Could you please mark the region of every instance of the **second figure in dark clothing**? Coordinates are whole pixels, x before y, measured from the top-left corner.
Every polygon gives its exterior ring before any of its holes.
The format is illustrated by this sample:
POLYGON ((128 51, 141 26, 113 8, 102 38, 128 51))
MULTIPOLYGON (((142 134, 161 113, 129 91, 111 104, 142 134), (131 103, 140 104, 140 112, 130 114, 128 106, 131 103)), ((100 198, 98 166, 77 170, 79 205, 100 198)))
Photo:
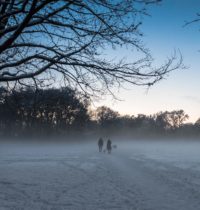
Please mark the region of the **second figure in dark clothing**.
POLYGON ((110 139, 108 139, 107 144, 107 150, 110 155, 112 148, 112 143, 110 139))

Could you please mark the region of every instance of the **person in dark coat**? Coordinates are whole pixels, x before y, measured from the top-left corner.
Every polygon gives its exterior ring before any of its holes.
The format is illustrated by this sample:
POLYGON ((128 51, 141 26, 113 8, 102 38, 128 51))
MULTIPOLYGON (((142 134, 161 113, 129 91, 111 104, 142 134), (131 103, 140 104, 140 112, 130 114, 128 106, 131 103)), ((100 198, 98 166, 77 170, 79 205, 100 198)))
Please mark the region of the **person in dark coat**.
POLYGON ((98 142, 99 152, 102 152, 103 144, 104 143, 102 138, 99 138, 98 142))
POLYGON ((112 148, 112 143, 110 139, 108 139, 107 144, 107 150, 110 155, 112 148))

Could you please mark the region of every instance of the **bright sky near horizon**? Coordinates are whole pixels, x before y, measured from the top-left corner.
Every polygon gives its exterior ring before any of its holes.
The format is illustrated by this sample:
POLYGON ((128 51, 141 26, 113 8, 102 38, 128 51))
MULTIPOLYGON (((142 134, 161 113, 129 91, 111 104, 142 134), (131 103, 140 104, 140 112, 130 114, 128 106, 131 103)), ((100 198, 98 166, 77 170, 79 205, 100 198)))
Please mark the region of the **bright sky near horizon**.
MULTIPOLYGON (((136 115, 142 113, 147 115, 156 113, 160 111, 169 111, 183 109, 190 117, 188 122, 195 122, 200 116, 200 69, 199 71, 200 63, 200 22, 183 27, 185 22, 196 18, 196 12, 200 12, 200 0, 163 0, 162 3, 157 6, 153 6, 148 10, 151 17, 145 17, 141 29, 144 34, 143 40, 146 45, 151 51, 155 60, 155 64, 160 64, 164 62, 166 58, 173 54, 174 50, 180 50, 184 60, 184 65, 188 67, 187 69, 179 70, 170 73, 168 77, 155 85, 148 90, 144 87, 141 87, 126 85, 126 89, 121 89, 117 95, 123 101, 118 101, 112 100, 112 98, 108 96, 100 101, 95 103, 95 106, 105 105, 117 111, 122 114, 136 115)), ((131 52, 127 51, 120 51, 120 56, 131 58, 131 52)), ((119 51, 115 51, 117 57, 119 55, 119 51)))

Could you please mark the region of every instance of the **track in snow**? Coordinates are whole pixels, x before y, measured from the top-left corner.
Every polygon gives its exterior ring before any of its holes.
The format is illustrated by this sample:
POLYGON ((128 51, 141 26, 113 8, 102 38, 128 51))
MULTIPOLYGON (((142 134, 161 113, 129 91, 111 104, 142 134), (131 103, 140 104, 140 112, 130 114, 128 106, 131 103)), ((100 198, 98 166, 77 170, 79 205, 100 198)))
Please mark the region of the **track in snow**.
POLYGON ((200 203, 200 154, 197 145, 200 147, 199 143, 193 145, 180 143, 169 146, 165 144, 147 142, 145 143, 118 144, 118 148, 110 155, 97 152, 96 145, 92 144, 72 145, 44 145, 24 146, 2 145, 0 151, 0 210, 38 210, 42 209, 75 210, 110 210, 114 209, 131 210, 194 210, 199 209, 200 203))

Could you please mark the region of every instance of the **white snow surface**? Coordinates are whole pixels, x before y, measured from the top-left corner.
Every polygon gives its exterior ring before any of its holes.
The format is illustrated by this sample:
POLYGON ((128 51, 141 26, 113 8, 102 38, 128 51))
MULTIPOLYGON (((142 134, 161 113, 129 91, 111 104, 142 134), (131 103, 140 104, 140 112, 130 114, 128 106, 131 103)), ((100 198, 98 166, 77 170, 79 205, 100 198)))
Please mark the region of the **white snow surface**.
POLYGON ((176 142, 170 141, 148 141, 124 142, 117 142, 117 149, 113 149, 111 154, 103 153, 99 153, 96 142, 91 143, 71 144, 10 144, 0 144, 0 210, 109 210, 196 210, 200 209, 200 142, 187 141, 180 141, 176 142))

